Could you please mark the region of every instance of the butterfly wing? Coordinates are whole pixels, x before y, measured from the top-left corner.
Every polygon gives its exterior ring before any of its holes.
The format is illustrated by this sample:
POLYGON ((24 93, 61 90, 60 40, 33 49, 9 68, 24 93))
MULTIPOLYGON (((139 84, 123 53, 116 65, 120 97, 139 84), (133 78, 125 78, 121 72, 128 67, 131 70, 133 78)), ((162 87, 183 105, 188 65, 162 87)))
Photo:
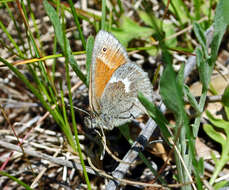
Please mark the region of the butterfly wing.
POLYGON ((109 33, 102 30, 100 30, 95 39, 94 47, 93 51, 92 60, 90 71, 89 99, 90 105, 92 111, 98 114, 101 112, 100 103, 102 94, 104 94, 104 90, 108 82, 111 78, 112 75, 117 68, 129 61, 128 57, 126 52, 120 43, 114 36, 109 33))
POLYGON ((145 112, 144 108, 139 101, 137 97, 139 91, 143 93, 145 97, 152 101, 153 92, 152 85, 146 73, 137 65, 133 63, 129 62, 123 65, 122 65, 115 71, 110 79, 107 84, 102 95, 101 100, 101 113, 100 117, 105 121, 105 126, 112 129, 115 126, 121 125, 145 112))

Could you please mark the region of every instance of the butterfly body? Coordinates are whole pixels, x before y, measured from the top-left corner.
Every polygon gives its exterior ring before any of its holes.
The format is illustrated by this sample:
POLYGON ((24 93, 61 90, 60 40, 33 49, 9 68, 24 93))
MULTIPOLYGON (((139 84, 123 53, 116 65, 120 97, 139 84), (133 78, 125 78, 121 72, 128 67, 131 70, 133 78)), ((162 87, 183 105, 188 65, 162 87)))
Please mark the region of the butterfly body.
POLYGON ((90 72, 89 97, 90 107, 92 111, 93 115, 92 123, 95 125, 100 125, 107 129, 113 129, 113 127, 121 125, 127 122, 145 112, 144 108, 139 101, 137 97, 139 91, 143 93, 149 100, 152 100, 152 86, 146 73, 137 65, 129 60, 127 53, 118 40, 111 34, 102 30, 97 35, 95 39, 90 72))

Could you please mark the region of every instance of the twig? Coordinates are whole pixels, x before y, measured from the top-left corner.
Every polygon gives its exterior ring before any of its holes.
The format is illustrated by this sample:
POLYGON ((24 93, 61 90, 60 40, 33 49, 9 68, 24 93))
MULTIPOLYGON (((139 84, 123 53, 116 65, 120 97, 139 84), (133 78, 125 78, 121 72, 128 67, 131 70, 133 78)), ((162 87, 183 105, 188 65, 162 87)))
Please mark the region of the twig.
MULTIPOLYGON (((24 148, 24 153, 25 153, 30 156, 34 156, 34 157, 42 159, 47 160, 55 164, 60 165, 71 168, 74 168, 78 170, 82 171, 82 168, 80 163, 77 163, 73 161, 64 160, 59 158, 56 158, 55 155, 59 153, 57 152, 54 156, 54 157, 43 153, 34 151, 27 148, 24 148)), ((122 184, 141 185, 139 186, 150 187, 163 187, 162 185, 156 184, 152 184, 135 181, 124 179, 120 179, 112 176, 108 174, 104 171, 97 168, 93 165, 89 157, 88 158, 88 162, 91 167, 86 166, 86 168, 87 172, 93 175, 96 175, 104 177, 110 179, 118 181, 122 184)), ((0 140, 0 146, 9 149, 22 153, 22 150, 16 145, 3 141, 0 140)), ((167 187, 179 187, 183 186, 183 184, 168 184, 167 187)), ((39 179, 43 173, 46 169, 44 169, 38 176, 39 179)), ((35 180, 32 185, 34 185, 37 180, 35 180)))
MULTIPOLYGON (((39 181, 44 174, 47 170, 50 165, 51 167, 51 164, 49 164, 49 166, 45 168, 41 169, 43 170, 37 175, 39 176, 36 176, 36 177, 31 185, 31 188, 35 188, 35 186, 39 181)), ((53 157, 56 158, 56 157, 61 151, 61 149, 57 150, 59 151, 56 151, 53 157)))
MULTIPOLYGON (((82 171, 82 167, 80 163, 77 163, 73 161, 69 161, 58 158, 53 157, 46 154, 44 154, 40 152, 34 151, 30 149, 26 148, 24 148, 24 153, 26 153, 28 155, 36 157, 42 159, 47 160, 56 164, 68 167, 77 169, 82 171)), ((18 152, 22 153, 22 152, 21 148, 16 145, 0 140, 0 146, 5 148, 8 149, 14 150, 18 152)), ((97 175, 97 174, 94 170, 89 167, 86 166, 86 169, 88 173, 95 175, 97 175)))
MULTIPOLYGON (((125 185, 127 184, 131 185, 147 187, 162 188, 163 188, 163 186, 159 184, 153 184, 147 183, 136 181, 125 179, 115 178, 115 177, 108 174, 102 170, 99 169, 94 166, 89 156, 88 158, 88 162, 92 169, 94 169, 96 172, 105 177, 108 179, 115 180, 120 182, 120 184, 125 185)), ((165 187, 173 188, 176 187, 176 188, 184 186, 184 184, 169 184, 165 187)), ((188 182, 190 183, 186 183, 189 184, 193 182, 188 182)))
MULTIPOLYGON (((149 140, 150 137, 156 128, 156 123, 151 119, 149 119, 145 127, 141 132, 137 139, 133 144, 131 148, 128 152, 123 159, 124 162, 132 163, 137 157, 139 153, 139 151, 143 150, 145 146, 149 140)), ((130 166, 129 164, 120 163, 113 173, 112 171, 113 177, 117 178, 122 179, 128 170, 130 166)), ((107 190, 115 190, 119 184, 119 182, 111 180, 108 183, 108 185, 106 187, 107 190)))
MULTIPOLYGON (((207 96, 206 101, 206 103, 211 103, 220 102, 222 100, 222 96, 224 95, 215 95, 213 96, 207 96)), ((189 104, 188 98, 187 100, 185 97, 184 102, 187 104, 189 104)), ((199 100, 200 98, 200 96, 195 96, 195 99, 199 100)))

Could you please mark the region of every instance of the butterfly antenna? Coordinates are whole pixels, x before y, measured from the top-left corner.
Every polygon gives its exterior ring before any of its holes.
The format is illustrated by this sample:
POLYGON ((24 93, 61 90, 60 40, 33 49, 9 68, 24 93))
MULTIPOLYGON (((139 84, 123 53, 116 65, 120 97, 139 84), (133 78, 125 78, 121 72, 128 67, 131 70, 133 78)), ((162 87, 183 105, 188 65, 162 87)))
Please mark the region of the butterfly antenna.
MULTIPOLYGON (((88 115, 89 117, 90 115, 90 113, 76 106, 73 106, 73 108, 82 112, 88 115)), ((68 106, 69 107, 70 107, 69 103, 68 106)))

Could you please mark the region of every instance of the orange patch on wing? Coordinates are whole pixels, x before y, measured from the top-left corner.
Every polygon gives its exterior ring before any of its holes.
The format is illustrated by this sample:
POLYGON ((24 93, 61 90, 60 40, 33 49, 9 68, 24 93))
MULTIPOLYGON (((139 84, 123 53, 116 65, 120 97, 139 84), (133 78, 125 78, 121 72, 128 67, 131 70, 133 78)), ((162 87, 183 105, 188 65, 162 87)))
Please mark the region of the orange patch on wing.
POLYGON ((123 54, 120 54, 122 53, 118 51, 112 53, 110 49, 107 49, 107 50, 104 56, 105 59, 104 61, 99 58, 96 59, 96 64, 94 80, 95 80, 95 95, 98 99, 101 97, 105 87, 106 87, 106 85, 110 79, 115 70, 121 65, 127 62, 123 54), (105 61, 105 64, 104 62, 105 61))
POLYGON ((105 62, 109 68, 114 69, 112 68, 116 69, 121 65, 125 63, 126 63, 126 59, 124 55, 123 54, 120 49, 118 49, 115 51, 112 49, 108 48, 104 54, 105 62))

